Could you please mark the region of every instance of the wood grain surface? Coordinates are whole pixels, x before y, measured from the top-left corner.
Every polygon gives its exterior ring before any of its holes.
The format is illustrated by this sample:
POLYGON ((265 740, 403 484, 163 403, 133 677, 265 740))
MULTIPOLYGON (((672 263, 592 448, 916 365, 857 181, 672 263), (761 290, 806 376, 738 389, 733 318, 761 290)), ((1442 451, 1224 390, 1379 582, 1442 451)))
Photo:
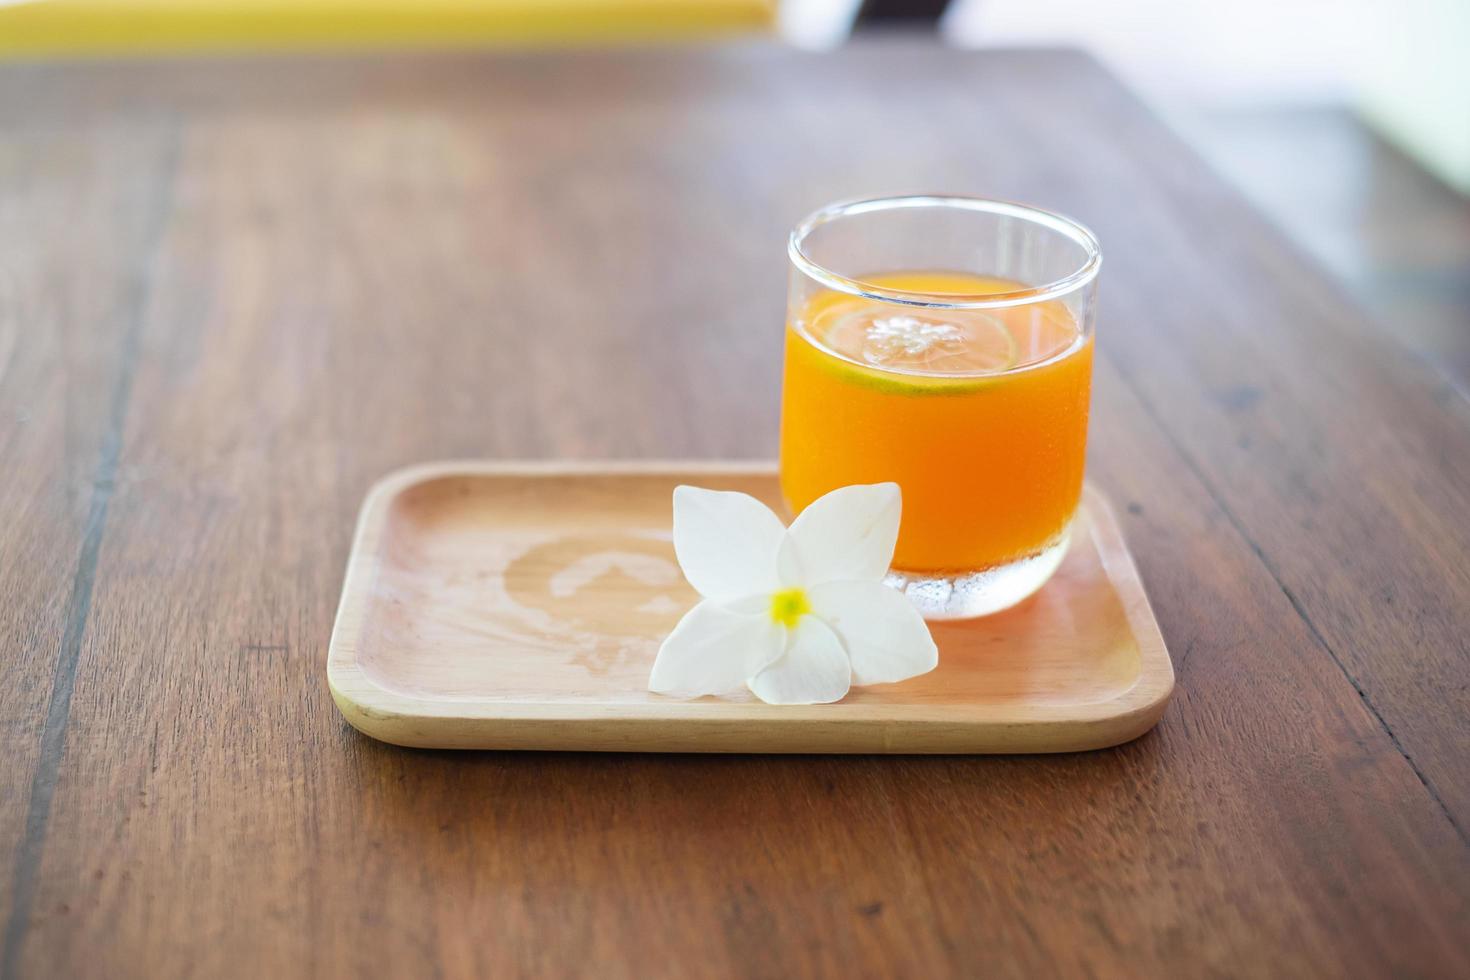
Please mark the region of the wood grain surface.
POLYGON ((1470 974, 1470 404, 1365 317, 1096 64, 1065 51, 982 54, 873 43, 821 57, 756 46, 676 51, 6 67, 0 77, 0 732, 0 843, 12 857, 1 898, 4 976, 1381 976, 1470 974), (436 458, 772 457, 775 449, 786 230, 807 211, 837 197, 938 189, 1026 200, 1078 216, 1105 248, 1089 476, 1115 501, 1179 675, 1173 702, 1153 734, 1105 753, 1015 758, 470 754, 399 749, 358 736, 332 707, 323 662, 358 503, 373 480, 400 465, 436 458))

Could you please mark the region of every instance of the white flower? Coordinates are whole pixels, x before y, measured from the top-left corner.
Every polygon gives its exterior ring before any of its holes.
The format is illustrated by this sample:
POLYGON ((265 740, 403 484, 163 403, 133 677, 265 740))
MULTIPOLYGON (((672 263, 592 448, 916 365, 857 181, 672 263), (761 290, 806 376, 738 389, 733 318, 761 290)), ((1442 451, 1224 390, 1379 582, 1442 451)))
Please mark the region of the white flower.
POLYGON ((689 698, 726 692, 745 684, 765 702, 784 704, 828 703, 843 699, 851 686, 895 682, 928 672, 937 665, 937 648, 921 616, 903 595, 881 583, 893 556, 902 504, 896 483, 839 488, 809 505, 787 530, 773 512, 750 495, 680 486, 674 490, 673 540, 678 560, 690 584, 704 597, 675 627, 660 648, 648 682, 652 691, 689 698))

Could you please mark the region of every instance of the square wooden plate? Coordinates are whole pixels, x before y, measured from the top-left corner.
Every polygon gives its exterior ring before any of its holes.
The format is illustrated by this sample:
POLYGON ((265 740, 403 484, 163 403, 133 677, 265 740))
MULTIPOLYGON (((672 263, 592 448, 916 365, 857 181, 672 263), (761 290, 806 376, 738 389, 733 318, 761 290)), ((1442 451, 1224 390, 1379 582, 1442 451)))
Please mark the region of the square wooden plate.
POLYGON ((1088 488, 1067 556, 1053 579, 1036 595, 1012 610, 976 620, 930 624, 941 652, 937 670, 900 684, 855 688, 842 703, 816 706, 770 706, 745 693, 683 702, 647 692, 646 682, 659 642, 697 598, 677 569, 670 541, 672 488, 681 483, 749 492, 783 513, 774 467, 767 463, 452 463, 418 466, 388 476, 367 495, 357 531, 328 656, 328 681, 341 712, 359 731, 390 743, 423 747, 567 750, 874 753, 999 753, 1071 751, 1107 747, 1138 737, 1157 723, 1174 684, 1169 657, 1111 510, 1096 490, 1088 488))

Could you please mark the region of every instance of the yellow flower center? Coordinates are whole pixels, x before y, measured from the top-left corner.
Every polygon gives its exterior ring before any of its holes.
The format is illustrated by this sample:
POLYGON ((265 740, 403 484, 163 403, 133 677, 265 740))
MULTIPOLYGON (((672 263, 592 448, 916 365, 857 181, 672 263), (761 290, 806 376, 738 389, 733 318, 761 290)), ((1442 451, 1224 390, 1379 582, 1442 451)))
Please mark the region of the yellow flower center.
POLYGON ((794 628, 801 617, 812 610, 805 594, 801 588, 793 587, 774 593, 771 598, 770 614, 773 621, 789 628, 794 628))

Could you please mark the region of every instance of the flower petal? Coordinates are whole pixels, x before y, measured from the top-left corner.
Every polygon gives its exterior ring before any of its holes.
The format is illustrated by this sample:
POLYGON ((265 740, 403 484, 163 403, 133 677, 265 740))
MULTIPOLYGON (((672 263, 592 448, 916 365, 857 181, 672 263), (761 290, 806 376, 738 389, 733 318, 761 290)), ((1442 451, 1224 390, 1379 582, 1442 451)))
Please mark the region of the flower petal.
POLYGON ((898 484, 890 483, 848 486, 832 491, 810 504, 795 520, 788 531, 787 542, 779 558, 783 579, 799 574, 801 582, 809 586, 831 581, 881 581, 890 567, 897 538, 901 513, 901 495, 898 484))
POLYGON ((850 686, 850 669, 847 655, 835 633, 816 617, 809 615, 802 617, 794 629, 790 629, 785 654, 749 680, 750 689, 764 701, 774 704, 806 704, 835 702, 845 696, 850 686))
POLYGON ((808 596, 814 615, 822 619, 838 635, 850 659, 853 685, 866 685, 899 681, 931 671, 937 664, 937 646, 920 614, 903 594, 881 583, 863 582, 831 582, 810 588, 808 596))
POLYGON ((750 615, 733 612, 717 603, 707 600, 693 607, 680 621, 661 645, 649 678, 649 689, 655 692, 684 697, 694 697, 736 690, 773 660, 781 656, 784 642, 783 629, 766 614, 750 615))
POLYGON ((689 583, 708 599, 727 600, 776 591, 776 561, 786 530, 773 511, 748 494, 712 490, 682 485, 675 488, 673 496, 673 541, 678 561, 689 583))

